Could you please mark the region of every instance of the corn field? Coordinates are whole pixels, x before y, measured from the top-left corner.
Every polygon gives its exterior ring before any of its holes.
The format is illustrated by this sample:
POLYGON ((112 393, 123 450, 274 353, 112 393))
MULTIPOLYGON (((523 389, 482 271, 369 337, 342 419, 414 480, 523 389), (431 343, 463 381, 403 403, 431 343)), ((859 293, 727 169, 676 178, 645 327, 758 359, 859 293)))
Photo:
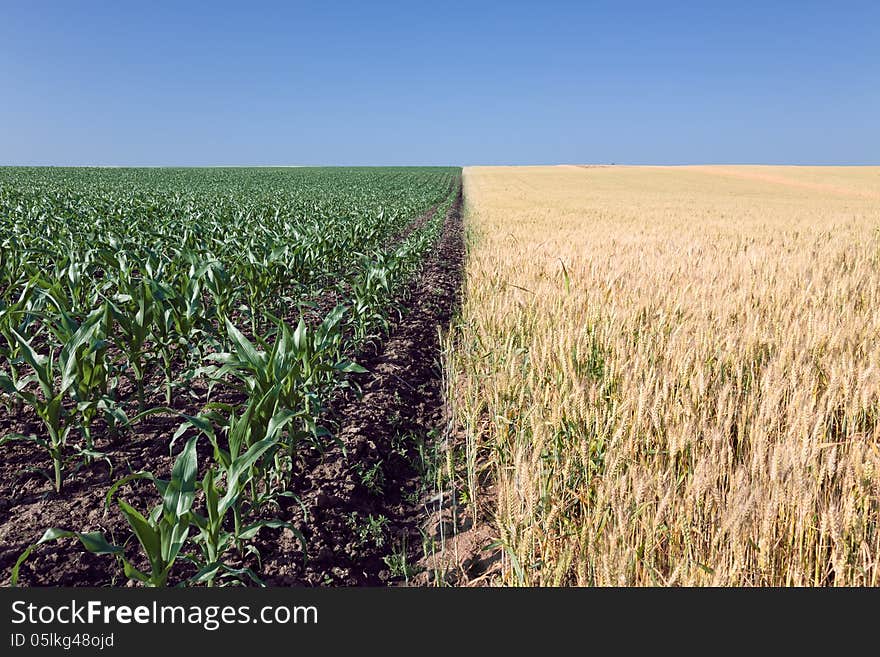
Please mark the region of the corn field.
MULTIPOLYGON (((0 169, 0 390, 3 418, 0 428, 0 453, 25 455, 27 467, 15 474, 34 494, 61 498, 95 469, 112 472, 112 484, 96 492, 95 508, 119 514, 127 523, 112 533, 69 526, 44 527, 7 573, 15 585, 33 559, 61 541, 74 541, 116 567, 119 579, 149 585, 261 582, 252 541, 263 530, 301 532, 277 515, 279 500, 288 497, 304 452, 321 452, 337 438, 320 422, 328 401, 364 370, 353 356, 384 336, 398 300, 436 238, 457 191, 459 171, 451 168, 367 169, 0 169), (156 437, 175 460, 167 476, 144 465, 133 468, 124 451, 145 423, 161 420, 162 434, 156 437), (425 220, 415 231, 407 228, 421 215, 425 220)), ((6 511, 15 516, 15 499, 6 511)))

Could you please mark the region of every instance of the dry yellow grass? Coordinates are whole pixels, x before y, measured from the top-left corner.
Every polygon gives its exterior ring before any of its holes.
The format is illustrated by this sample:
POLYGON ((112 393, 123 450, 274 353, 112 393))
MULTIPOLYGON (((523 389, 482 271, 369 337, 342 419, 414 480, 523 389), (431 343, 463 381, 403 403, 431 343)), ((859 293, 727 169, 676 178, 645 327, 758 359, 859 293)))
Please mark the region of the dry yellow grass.
POLYGON ((498 484, 490 500, 499 537, 505 546, 503 582, 533 585, 807 585, 880 585, 880 168, 712 167, 478 167, 465 170, 467 211, 474 237, 467 270, 466 299, 450 363, 455 417, 465 436, 471 498, 482 469, 498 484))

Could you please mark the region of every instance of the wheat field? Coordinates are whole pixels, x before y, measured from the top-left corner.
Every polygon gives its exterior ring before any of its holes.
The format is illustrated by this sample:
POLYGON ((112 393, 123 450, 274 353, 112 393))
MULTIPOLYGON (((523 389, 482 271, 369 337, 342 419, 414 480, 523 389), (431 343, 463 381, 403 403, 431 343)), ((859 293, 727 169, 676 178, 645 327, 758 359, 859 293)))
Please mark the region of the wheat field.
POLYGON ((880 167, 558 167, 471 167, 463 174, 471 242, 461 314, 449 360, 454 421, 461 436, 465 495, 475 508, 485 508, 504 553, 498 583, 533 585, 880 585, 880 167))

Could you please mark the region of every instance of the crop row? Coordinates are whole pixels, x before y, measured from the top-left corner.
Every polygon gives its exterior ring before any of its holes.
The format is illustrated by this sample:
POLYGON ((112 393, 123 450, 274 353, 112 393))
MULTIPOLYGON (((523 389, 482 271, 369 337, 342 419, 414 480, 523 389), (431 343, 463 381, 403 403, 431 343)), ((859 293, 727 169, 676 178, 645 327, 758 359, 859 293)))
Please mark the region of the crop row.
POLYGON ((70 470, 110 459, 106 447, 120 444, 147 415, 177 416, 180 428, 168 438, 170 450, 183 441, 169 480, 147 470, 128 473, 106 491, 104 504, 118 507, 132 532, 127 541, 112 543, 101 533, 51 528, 39 543, 75 535, 90 552, 114 555, 127 577, 150 585, 166 585, 176 563, 189 561, 188 582, 213 584, 217 578, 258 579, 252 569, 234 565, 250 548, 247 544, 263 527, 298 529, 273 515, 279 496, 290 495, 289 485, 302 445, 321 449, 334 436, 319 423, 327 400, 351 372, 362 371, 351 355, 386 328, 389 304, 415 272, 441 225, 458 177, 453 169, 227 170, 140 170, 3 170, 0 175, 0 387, 8 416, 17 421, 0 441, 30 441, 44 450, 47 467, 41 469, 60 493, 70 470), (139 510, 122 496, 134 481, 152 481, 162 502, 151 510, 139 510), (419 231, 404 231, 416 216, 434 211, 419 231), (199 464, 197 442, 209 442, 212 456, 199 464))

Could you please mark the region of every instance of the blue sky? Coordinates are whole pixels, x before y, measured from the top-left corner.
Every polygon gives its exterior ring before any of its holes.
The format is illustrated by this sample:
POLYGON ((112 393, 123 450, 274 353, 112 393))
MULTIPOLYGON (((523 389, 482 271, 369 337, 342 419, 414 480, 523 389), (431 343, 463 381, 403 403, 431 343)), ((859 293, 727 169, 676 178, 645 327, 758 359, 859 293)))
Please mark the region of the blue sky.
POLYGON ((880 2, 456 2, 138 2, 98 3, 5 1, 0 9, 0 164, 217 165, 521 164, 610 162, 627 163, 880 163, 880 2))

